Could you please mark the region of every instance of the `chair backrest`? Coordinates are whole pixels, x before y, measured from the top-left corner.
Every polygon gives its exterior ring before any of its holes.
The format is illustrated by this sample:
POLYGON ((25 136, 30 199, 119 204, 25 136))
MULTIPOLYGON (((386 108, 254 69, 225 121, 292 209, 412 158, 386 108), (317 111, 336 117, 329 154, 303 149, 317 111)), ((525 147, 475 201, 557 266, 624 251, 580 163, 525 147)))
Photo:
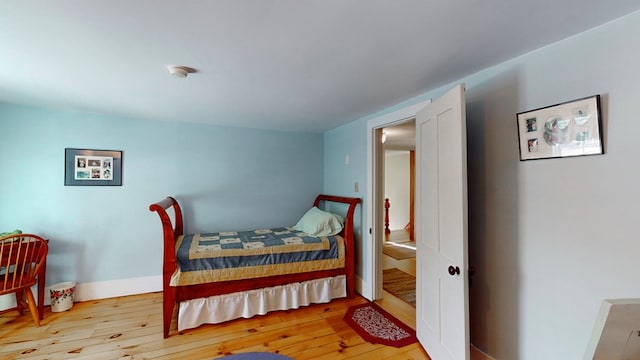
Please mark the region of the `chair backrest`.
POLYGON ((0 295, 11 293, 19 289, 34 286, 37 281, 37 276, 44 270, 45 262, 48 251, 48 245, 46 241, 38 235, 28 234, 14 234, 0 238, 0 295))

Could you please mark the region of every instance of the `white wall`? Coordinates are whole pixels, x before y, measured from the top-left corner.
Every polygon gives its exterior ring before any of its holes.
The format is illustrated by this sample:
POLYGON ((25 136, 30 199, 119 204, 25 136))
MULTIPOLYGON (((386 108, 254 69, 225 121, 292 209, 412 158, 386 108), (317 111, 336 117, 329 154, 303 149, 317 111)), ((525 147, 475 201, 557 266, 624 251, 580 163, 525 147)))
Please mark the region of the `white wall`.
POLYGON ((385 168, 384 172, 385 192, 385 197, 390 199, 389 220, 389 229, 394 230, 402 229, 409 223, 409 215, 410 197, 409 188, 410 182, 409 178, 410 172, 409 155, 409 151, 389 150, 385 150, 385 168))
POLYGON ((540 50, 469 78, 467 96, 470 260, 478 272, 471 292, 472 340, 482 349, 499 359, 580 359, 585 350, 602 299, 640 296, 638 281, 640 244, 637 240, 637 207, 640 197, 636 184, 640 178, 640 172, 636 166, 640 148, 634 145, 640 126, 636 113, 640 88, 640 69, 634 59, 640 57, 640 12, 612 23, 540 50), (515 113, 595 94, 602 95, 606 155, 519 162, 515 113))
MULTIPOLYGON (((640 131, 638 104, 640 97, 640 40, 640 11, 613 22, 459 80, 466 83, 468 143, 469 221, 469 262, 477 270, 470 291, 471 341, 497 360, 582 359, 602 300, 608 298, 640 298, 640 286, 636 276, 640 271, 638 229, 640 194, 637 185, 640 179, 638 135, 640 131), (606 155, 519 162, 516 113, 595 94, 602 95, 606 155)), ((436 98, 455 84, 450 84, 328 132, 324 141, 334 146, 325 148, 325 176, 341 169, 332 159, 350 151, 352 167, 362 172, 348 174, 352 178, 366 179, 366 155, 356 158, 357 146, 365 146, 367 120, 428 98, 436 98)), ((325 182, 325 190, 348 193, 350 189, 335 182, 325 182)), ((361 266, 371 260, 362 259, 361 266)))

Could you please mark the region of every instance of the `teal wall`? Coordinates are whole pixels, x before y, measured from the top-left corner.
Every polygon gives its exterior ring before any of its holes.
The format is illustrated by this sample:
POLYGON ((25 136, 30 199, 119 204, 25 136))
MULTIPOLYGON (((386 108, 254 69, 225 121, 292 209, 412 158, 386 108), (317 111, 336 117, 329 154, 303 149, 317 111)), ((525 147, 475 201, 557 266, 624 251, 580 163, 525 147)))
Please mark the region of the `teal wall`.
MULTIPOLYGON (((366 188, 366 137, 367 121, 424 99, 436 98, 459 82, 466 83, 469 210, 469 262, 477 270, 470 293, 471 339, 476 346, 496 359, 582 359, 603 298, 640 298, 640 289, 636 276, 640 271, 640 242, 637 235, 640 171, 637 164, 640 157, 638 109, 638 97, 640 93, 640 67, 636 61, 640 56, 640 11, 613 22, 477 73, 393 107, 325 133, 325 192, 352 194, 354 180, 360 181, 361 191, 366 188), (519 162, 516 113, 595 94, 602 95, 606 155, 519 162), (344 154, 350 154, 351 165, 344 166, 344 154)), ((359 274, 370 259, 362 259, 357 270, 359 274)))
POLYGON ((279 225, 293 225, 310 206, 323 185, 323 134, 284 132, 128 119, 87 113, 4 105, 0 105, 0 170, 0 231, 20 229, 50 237, 47 284, 63 281, 92 282, 161 275, 162 247, 159 217, 148 210, 149 204, 170 195, 181 201, 187 221, 187 231, 234 230, 279 225), (64 186, 64 150, 68 148, 123 150, 123 185, 115 187, 77 186, 64 186))
POLYGON ((363 209, 366 205, 366 160, 366 146, 366 134, 361 125, 361 121, 356 121, 341 127, 337 130, 327 131, 324 136, 325 148, 324 158, 325 168, 332 169, 324 174, 324 193, 361 198, 362 202, 357 208, 354 217, 354 229, 356 241, 356 275, 362 276, 363 262, 368 260, 361 257, 367 244, 362 241, 363 228, 365 221, 363 209), (359 192, 355 191, 354 186, 357 181, 359 192))

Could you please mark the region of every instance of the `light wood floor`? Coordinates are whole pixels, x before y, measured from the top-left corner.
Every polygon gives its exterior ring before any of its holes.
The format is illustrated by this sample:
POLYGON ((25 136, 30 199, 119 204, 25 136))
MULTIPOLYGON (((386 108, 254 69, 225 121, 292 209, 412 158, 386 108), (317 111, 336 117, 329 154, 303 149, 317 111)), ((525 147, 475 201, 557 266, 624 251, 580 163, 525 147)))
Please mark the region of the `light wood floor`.
MULTIPOLYGON (((415 329, 416 323, 415 317, 416 311, 414 307, 389 293, 383 290, 383 298, 376 302, 387 311, 408 325, 415 329)), ((408 259, 398 260, 383 253, 382 258, 382 265, 383 269, 397 268, 411 275, 416 276, 416 257, 408 259)), ((403 243, 409 241, 409 236, 407 231, 403 230, 393 230, 387 238, 386 241, 403 243)))
MULTIPOLYGON (((398 260, 392 257, 383 254, 383 269, 397 268, 411 275, 416 276, 416 261, 415 257, 413 258, 398 260)), ((398 230, 392 230, 388 237, 387 236, 386 241, 399 243, 404 244, 409 244, 415 246, 415 242, 410 242, 409 237, 409 233, 405 230, 402 229, 398 230)))
MULTIPOLYGON (((216 325, 206 325, 178 334, 174 323, 170 337, 163 340, 161 326, 161 293, 148 294, 76 303, 69 312, 53 313, 47 308, 40 327, 36 328, 29 314, 20 315, 16 312, 0 315, 0 359, 138 359, 212 359, 234 353, 254 351, 276 352, 297 359, 429 359, 427 354, 418 343, 399 348, 373 344, 364 340, 342 319, 349 306, 366 302, 362 297, 335 300, 328 304, 320 304, 289 311, 274 312, 267 315, 232 321, 216 325)), ((382 300, 380 304, 387 309, 391 305, 390 301, 382 300)))

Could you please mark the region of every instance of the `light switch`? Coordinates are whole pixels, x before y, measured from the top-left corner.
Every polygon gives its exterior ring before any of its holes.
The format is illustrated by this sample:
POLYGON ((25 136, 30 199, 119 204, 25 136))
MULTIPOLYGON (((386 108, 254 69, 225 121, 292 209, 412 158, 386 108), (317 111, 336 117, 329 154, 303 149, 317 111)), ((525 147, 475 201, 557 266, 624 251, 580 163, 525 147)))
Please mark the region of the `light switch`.
POLYGON ((359 192, 359 184, 356 180, 356 182, 354 182, 354 192, 359 192))

